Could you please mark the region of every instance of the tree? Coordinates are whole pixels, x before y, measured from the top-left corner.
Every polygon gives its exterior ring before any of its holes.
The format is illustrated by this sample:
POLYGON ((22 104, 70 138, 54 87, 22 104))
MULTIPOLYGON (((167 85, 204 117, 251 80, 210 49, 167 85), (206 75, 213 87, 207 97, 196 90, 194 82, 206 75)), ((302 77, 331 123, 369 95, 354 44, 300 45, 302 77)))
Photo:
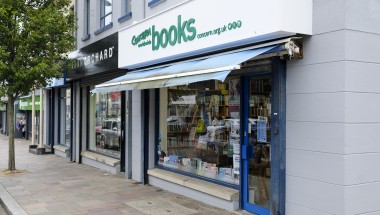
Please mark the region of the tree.
POLYGON ((16 170, 14 145, 14 101, 21 95, 25 95, 35 89, 46 85, 51 78, 58 77, 62 77, 64 61, 67 57, 67 53, 74 48, 74 44, 75 38, 73 33, 76 27, 74 13, 69 9, 70 0, 0 0, 0 95, 4 95, 8 97, 8 111, 9 151, 8 171, 12 171, 16 170))

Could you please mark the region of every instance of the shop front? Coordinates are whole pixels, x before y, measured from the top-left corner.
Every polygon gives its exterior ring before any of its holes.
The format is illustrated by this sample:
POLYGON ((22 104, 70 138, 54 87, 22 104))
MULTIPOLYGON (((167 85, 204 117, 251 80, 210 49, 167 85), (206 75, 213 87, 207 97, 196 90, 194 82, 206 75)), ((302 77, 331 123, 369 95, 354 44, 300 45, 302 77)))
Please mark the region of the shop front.
POLYGON ((71 87, 72 83, 65 77, 61 78, 56 78, 52 79, 48 85, 44 89, 46 97, 45 100, 47 109, 44 111, 46 122, 45 126, 47 131, 46 136, 44 140, 45 146, 49 147, 56 155, 67 158, 71 158, 71 150, 73 146, 72 141, 73 140, 72 133, 73 133, 72 126, 72 112, 71 87))
POLYGON ((1 122, 0 129, 0 134, 5 134, 7 133, 6 129, 7 121, 7 111, 6 104, 4 103, 0 103, 0 124, 1 122))
MULTIPOLYGON (((311 34, 311 1, 297 1, 306 10, 297 15, 284 16, 280 11, 289 7, 280 1, 273 1, 231 11, 228 4, 221 3, 216 5, 210 2, 188 1, 152 18, 125 29, 119 32, 119 67, 132 70, 123 76, 95 86, 92 93, 106 93, 122 91, 142 92, 143 98, 132 100, 142 103, 143 139, 140 145, 144 145, 144 172, 147 176, 149 183, 229 210, 235 210, 239 207, 256 214, 285 214, 285 103, 286 61, 295 58, 302 58, 302 41, 297 34, 311 34), (210 8, 216 12, 213 19, 209 19, 210 8), (269 18, 263 19, 264 14, 274 14, 269 18)), ((242 0, 235 3, 238 5, 252 5, 242 0)), ((132 128, 136 121, 132 120, 132 128)))
MULTIPOLYGON (((76 143, 74 151, 75 157, 85 164, 103 169, 112 172, 123 171, 124 162, 119 162, 124 159, 123 148, 123 127, 124 119, 123 119, 125 108, 122 102, 125 101, 125 92, 108 92, 91 94, 90 91, 95 85, 125 74, 125 72, 118 69, 118 33, 113 34, 80 49, 70 54, 71 58, 76 59, 77 63, 76 68, 72 70, 68 73, 68 78, 72 78, 72 88, 65 90, 61 93, 66 95, 65 102, 70 96, 73 105, 72 109, 76 109, 77 115, 73 116, 74 121, 71 128, 68 122, 64 128, 74 130, 78 136, 74 136, 73 141, 76 143)), ((70 118, 69 112, 62 112, 66 117, 70 118)), ((66 111, 68 102, 61 104, 66 104, 66 111)))
MULTIPOLYGON (((33 104, 31 95, 27 96, 20 97, 20 98, 18 102, 18 110, 16 114, 16 124, 17 133, 23 136, 19 136, 26 139, 30 139, 33 138, 32 135, 32 109, 33 104)), ((40 97, 38 94, 35 98, 34 104, 36 113, 35 116, 38 116, 34 119, 36 123, 35 126, 36 131, 40 130, 39 129, 39 123, 38 125, 39 120, 40 102, 40 97)), ((34 137, 36 141, 38 144, 38 134, 34 137)))

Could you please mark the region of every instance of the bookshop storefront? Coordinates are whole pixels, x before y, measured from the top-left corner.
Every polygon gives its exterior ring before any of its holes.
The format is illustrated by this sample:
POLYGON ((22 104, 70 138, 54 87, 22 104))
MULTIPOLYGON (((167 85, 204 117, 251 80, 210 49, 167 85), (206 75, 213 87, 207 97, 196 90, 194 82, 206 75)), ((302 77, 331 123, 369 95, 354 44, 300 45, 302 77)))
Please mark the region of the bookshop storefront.
MULTIPOLYGON (((296 57, 300 58, 302 54, 301 40, 291 37, 299 33, 310 34, 309 14, 288 26, 280 25, 288 18, 278 14, 262 23, 254 20, 262 20, 263 11, 279 10, 284 5, 278 1, 279 8, 263 4, 256 8, 243 8, 239 11, 230 11, 225 3, 214 5, 208 2, 190 1, 173 8, 164 13, 125 29, 119 32, 119 67, 133 71, 121 77, 96 86, 94 92, 106 92, 130 90, 149 90, 150 100, 155 106, 153 111, 145 110, 143 114, 154 115, 153 120, 148 124, 154 124, 155 135, 152 142, 155 152, 148 160, 154 160, 154 165, 148 169, 149 183, 198 199, 203 199, 216 206, 232 210, 240 207, 257 214, 284 213, 285 191, 285 170, 284 166, 285 154, 285 94, 286 60, 296 57), (219 12, 214 19, 209 19, 208 7, 219 12), (227 18, 224 14, 230 14, 227 18)), ((304 3, 306 13, 311 11, 311 2, 304 3)))

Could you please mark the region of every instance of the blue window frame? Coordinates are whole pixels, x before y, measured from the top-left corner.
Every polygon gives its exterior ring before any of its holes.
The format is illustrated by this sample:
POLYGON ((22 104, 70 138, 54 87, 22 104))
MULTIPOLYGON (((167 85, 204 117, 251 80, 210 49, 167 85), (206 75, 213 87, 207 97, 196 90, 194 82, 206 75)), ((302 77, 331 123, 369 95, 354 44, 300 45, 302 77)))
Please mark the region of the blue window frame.
POLYGON ((81 37, 82 41, 88 40, 90 37, 90 0, 86 0, 85 3, 85 14, 84 16, 85 24, 83 37, 82 39, 81 37))
POLYGON ((124 12, 124 14, 128 14, 127 13, 131 12, 131 0, 126 0, 124 1, 125 5, 123 6, 124 12))
POLYGON ((90 30, 89 31, 90 19, 90 0, 86 0, 86 34, 89 34, 90 30))
POLYGON ((131 6, 131 0, 126 0, 122 1, 122 3, 121 8, 122 6, 122 11, 123 17, 122 15, 119 19, 118 17, 118 22, 122 22, 127 20, 131 18, 132 17, 131 6))
MULTIPOLYGON (((255 199, 257 195, 250 196, 251 183, 249 181, 249 175, 250 159, 255 160, 255 148, 249 145, 248 135, 243 137, 245 138, 241 153, 242 154, 241 167, 242 174, 241 181, 240 204, 242 208, 255 214, 261 215, 278 214, 285 214, 285 193, 286 149, 286 71, 286 62, 275 56, 272 60, 272 72, 271 76, 272 80, 271 91, 271 101, 270 130, 273 132, 270 132, 270 154, 271 158, 269 175, 270 179, 270 185, 269 192, 270 198, 269 203, 270 207, 263 207, 263 201, 257 201, 261 203, 259 204, 249 201, 255 199)), ((245 122, 241 123, 241 131, 248 132, 249 127, 248 122, 250 103, 248 94, 244 94, 243 101, 242 99, 243 107, 241 119, 246 119, 245 122)), ((250 78, 261 77, 258 75, 253 76, 244 76, 241 81, 243 84, 242 92, 249 92, 251 88, 249 84, 250 78)), ((255 174, 254 178, 261 180, 255 174)), ((260 162, 264 161, 262 158, 260 162)), ((264 74, 260 74, 264 77, 264 74)))
POLYGON ((113 0, 100 0, 100 28, 102 28, 112 23, 112 13, 113 7, 112 9, 113 0))
POLYGON ((148 7, 152 7, 166 0, 150 0, 152 1, 148 2, 148 7))

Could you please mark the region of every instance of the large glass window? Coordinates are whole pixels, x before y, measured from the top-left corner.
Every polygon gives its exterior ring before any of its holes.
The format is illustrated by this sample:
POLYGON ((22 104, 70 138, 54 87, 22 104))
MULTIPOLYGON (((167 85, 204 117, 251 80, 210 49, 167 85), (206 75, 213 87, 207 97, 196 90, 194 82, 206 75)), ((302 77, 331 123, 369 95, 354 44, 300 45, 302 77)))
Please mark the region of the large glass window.
POLYGON ((71 92, 70 88, 63 88, 65 89, 60 89, 60 144, 65 145, 70 148, 71 142, 71 92))
POLYGON ((182 86, 160 89, 160 139, 158 149, 159 159, 158 164, 165 167, 198 175, 220 181, 237 185, 239 184, 240 165, 240 125, 239 121, 240 113, 240 78, 230 78, 223 83, 219 81, 206 81, 182 86))
POLYGON ((90 150, 116 158, 120 158, 121 138, 121 92, 112 92, 108 93, 96 93, 90 97, 90 129, 89 148, 90 150))
POLYGON ((100 27, 103 27, 111 23, 112 21, 112 0, 100 0, 100 27))

